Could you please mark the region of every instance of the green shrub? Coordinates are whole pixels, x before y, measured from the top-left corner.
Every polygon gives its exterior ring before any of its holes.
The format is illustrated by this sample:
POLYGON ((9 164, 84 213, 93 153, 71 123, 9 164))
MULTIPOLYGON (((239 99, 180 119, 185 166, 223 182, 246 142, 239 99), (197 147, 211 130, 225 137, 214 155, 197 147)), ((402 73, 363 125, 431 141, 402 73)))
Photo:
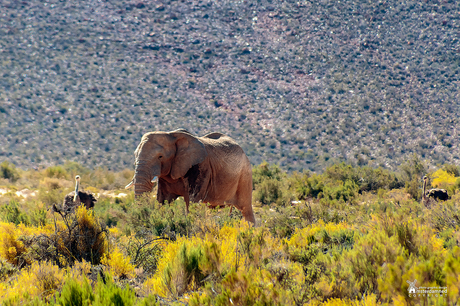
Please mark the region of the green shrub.
POLYGON ((410 159, 405 162, 400 166, 400 170, 402 171, 404 175, 406 175, 408 179, 412 179, 414 176, 419 177, 425 174, 426 172, 426 168, 425 164, 420 158, 417 154, 413 154, 410 159))
POLYGON ((204 257, 204 252, 202 246, 198 245, 192 248, 188 249, 186 244, 184 242, 180 247, 180 248, 174 261, 173 261, 167 265, 164 271, 164 279, 166 286, 172 295, 176 297, 180 296, 190 289, 195 290, 199 287, 201 282, 205 278, 200 267, 200 263, 204 257))
POLYGON ((60 294, 56 294, 56 298, 55 303, 52 303, 52 305, 80 306, 92 305, 95 298, 91 286, 86 278, 82 284, 73 279, 70 279, 66 281, 64 285, 60 294))
POLYGON ((446 274, 446 285, 448 288, 448 296, 451 301, 460 301, 460 277, 459 279, 460 271, 460 249, 457 245, 452 251, 452 252, 447 255, 444 266, 444 270, 446 274))
POLYGON ((445 202, 439 202, 434 204, 428 212, 427 216, 432 226, 437 232, 441 232, 447 229, 456 229, 460 227, 460 203, 456 201, 447 201, 445 202))
POLYGON ((264 162, 257 166, 254 166, 252 171, 253 175, 253 180, 254 188, 255 188, 266 179, 273 179, 279 181, 284 180, 282 179, 286 178, 286 173, 282 171, 280 167, 277 165, 271 165, 266 162, 264 162))
POLYGON ((114 284, 111 277, 105 277, 105 281, 99 277, 95 288, 94 289, 94 302, 91 304, 94 306, 130 306, 135 304, 136 298, 135 292, 127 286, 123 289, 114 284))
POLYGON ((260 219, 264 221, 264 227, 268 229, 273 236, 281 238, 289 238, 294 232, 296 228, 302 228, 313 223, 317 219, 316 210, 317 206, 312 203, 300 203, 294 207, 288 206, 276 206, 269 210, 263 210, 260 214, 260 219), (313 205, 315 209, 311 209, 313 205))
POLYGON ((49 178, 54 178, 65 179, 68 177, 68 173, 67 172, 64 168, 63 166, 53 166, 46 168, 44 172, 45 176, 49 178))
POLYGON ((39 208, 32 210, 30 217, 30 223, 35 226, 43 226, 47 224, 48 224, 47 212, 45 209, 41 208, 39 208))
POLYGON ((9 161, 5 161, 0 164, 0 177, 6 179, 10 180, 12 182, 16 182, 19 178, 20 177, 18 172, 14 164, 7 162, 9 161))
POLYGON ((155 236, 165 236, 174 239, 176 235, 187 236, 191 234, 193 226, 192 217, 193 213, 198 205, 189 205, 190 213, 186 215, 185 206, 185 202, 181 199, 168 204, 161 204, 147 195, 136 201, 137 207, 133 207, 129 220, 132 230, 139 235, 144 236, 148 235, 155 236))
POLYGON ((308 173, 310 172, 305 172, 301 174, 294 172, 292 176, 289 178, 290 184, 294 194, 295 198, 299 200, 305 200, 309 198, 317 198, 323 192, 324 186, 324 181, 322 175, 313 174, 308 173))
POLYGON ((427 173, 426 167, 424 163, 419 157, 418 155, 414 154, 410 159, 402 164, 399 169, 402 175, 402 182, 404 183, 406 192, 410 194, 414 199, 419 200, 421 196, 421 188, 422 180, 423 176, 427 173))
POLYGON ((270 204, 275 203, 279 205, 288 203, 291 200, 289 194, 286 182, 286 173, 281 170, 278 165, 270 165, 264 162, 258 166, 253 167, 253 186, 254 190, 253 195, 254 200, 264 204, 270 204))
POLYGON ((289 183, 295 197, 300 200, 304 200, 310 198, 319 198, 324 197, 331 200, 341 200, 348 202, 352 200, 359 194, 366 192, 376 192, 380 189, 390 189, 402 187, 402 182, 398 179, 396 175, 387 170, 381 168, 363 167, 353 167, 344 163, 329 166, 324 173, 320 175, 307 172, 300 174, 295 172, 289 179, 289 183))
MULTIPOLYGON (((398 256, 395 262, 390 263, 381 269, 382 275, 378 282, 380 291, 383 301, 402 300, 407 304, 421 305, 423 303, 430 305, 445 305, 446 295, 439 299, 433 295, 423 296, 409 296, 409 287, 407 281, 417 281, 417 286, 430 287, 444 287, 453 283, 446 283, 446 271, 449 271, 445 264, 444 256, 434 256, 429 259, 425 260, 421 258, 398 256)), ((450 290, 455 290, 455 287, 449 286, 447 290, 448 295, 450 290)))
POLYGON ((460 167, 454 164, 446 164, 444 165, 443 165, 442 169, 448 173, 453 175, 455 177, 460 177, 460 167))
POLYGON ((260 182, 257 186, 254 191, 254 200, 259 202, 263 204, 270 204, 274 203, 279 205, 286 204, 290 202, 290 198, 288 195, 286 188, 286 184, 282 181, 270 178, 266 178, 260 182))
POLYGON ((58 206, 62 203, 65 197, 66 192, 62 189, 50 189, 42 187, 39 188, 38 199, 39 201, 44 203, 47 207, 51 207, 54 204, 59 204, 58 206))
POLYGON ((423 182, 422 182, 421 178, 417 177, 414 176, 411 180, 405 182, 405 192, 409 194, 414 200, 420 200, 422 196, 422 186, 423 182))
POLYGON ((77 175, 79 175, 83 177, 87 177, 91 172, 92 171, 88 168, 76 162, 68 161, 64 163, 64 165, 62 167, 65 171, 71 175, 71 179, 72 179, 77 175))
POLYGON ((327 265, 327 271, 315 284, 316 288, 324 298, 348 298, 353 299, 364 295, 373 293, 378 294, 378 284, 383 276, 382 269, 385 263, 391 263, 396 261, 397 256, 402 255, 402 249, 396 238, 390 238, 382 231, 378 231, 359 237, 354 244, 353 249, 340 253, 336 253, 331 257, 323 257, 322 261, 327 265))
MULTIPOLYGON (((93 290, 87 279, 85 278, 82 284, 73 279, 68 279, 65 283, 60 293, 56 295, 56 300, 50 304, 52 305, 81 306, 89 305, 98 306, 126 306, 135 305, 136 299, 135 292, 127 286, 123 289, 114 284, 111 277, 106 277, 102 278, 99 276, 96 284, 93 290)), ((140 303, 140 305, 146 305, 146 302, 151 301, 154 306, 156 302, 153 297, 149 297, 149 299, 140 303)))
POLYGON ((357 185, 359 193, 372 191, 376 192, 380 189, 393 189, 402 187, 403 183, 392 173, 388 170, 381 168, 373 168, 368 166, 360 167, 353 167, 344 163, 339 164, 327 168, 325 172, 326 177, 334 181, 343 181, 341 182, 351 181, 357 185))
POLYGON ((4 221, 13 223, 17 225, 21 223, 28 225, 30 224, 30 219, 28 215, 21 211, 19 207, 19 203, 13 200, 11 200, 8 204, 1 207, 0 208, 0 218, 4 221))
POLYGON ((310 244, 304 249, 295 251, 290 253, 291 260, 301 263, 303 268, 304 276, 304 282, 300 291, 299 300, 304 302, 309 299, 311 299, 318 296, 319 294, 318 290, 314 286, 321 276, 326 273, 328 266, 323 258, 321 250, 321 246, 314 244, 310 244))
POLYGON ((9 278, 13 273, 17 271, 17 269, 14 265, 7 261, 1 258, 0 259, 0 281, 2 281, 2 282, 9 278))
POLYGON ((340 201, 349 202, 355 199, 358 194, 359 188, 354 181, 348 180, 344 183, 340 181, 335 183, 330 183, 324 186, 323 196, 327 199, 332 200, 336 200, 340 201))
POLYGON ((146 297, 139 301, 138 302, 136 305, 139 306, 160 306, 160 304, 156 296, 154 295, 150 295, 146 297))

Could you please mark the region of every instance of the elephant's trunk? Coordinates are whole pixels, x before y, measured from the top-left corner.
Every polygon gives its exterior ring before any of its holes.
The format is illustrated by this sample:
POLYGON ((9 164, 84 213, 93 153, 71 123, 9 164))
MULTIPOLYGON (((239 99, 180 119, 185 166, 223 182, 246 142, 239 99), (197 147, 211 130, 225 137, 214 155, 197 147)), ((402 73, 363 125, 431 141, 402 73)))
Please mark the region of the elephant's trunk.
POLYGON ((145 173, 144 173, 136 171, 133 180, 135 195, 136 197, 141 195, 146 192, 150 192, 151 191, 153 187, 153 183, 152 183, 150 178, 148 177, 150 176, 145 173))
POLYGON ((137 197, 143 194, 143 193, 152 191, 152 189, 154 185, 154 178, 151 177, 151 173, 149 170, 145 169, 145 164, 136 162, 135 174, 134 175, 132 181, 124 188, 129 188, 134 187, 135 195, 137 197))

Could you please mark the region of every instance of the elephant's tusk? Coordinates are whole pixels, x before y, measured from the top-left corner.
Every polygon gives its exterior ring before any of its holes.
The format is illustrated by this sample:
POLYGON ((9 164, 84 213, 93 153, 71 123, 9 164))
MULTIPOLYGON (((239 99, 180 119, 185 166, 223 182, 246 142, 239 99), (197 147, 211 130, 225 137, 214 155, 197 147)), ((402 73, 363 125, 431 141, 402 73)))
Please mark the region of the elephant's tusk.
POLYGON ((128 189, 133 187, 133 179, 129 184, 125 186, 125 189, 128 189))
POLYGON ((154 183, 158 178, 156 175, 151 181, 151 183, 154 183))

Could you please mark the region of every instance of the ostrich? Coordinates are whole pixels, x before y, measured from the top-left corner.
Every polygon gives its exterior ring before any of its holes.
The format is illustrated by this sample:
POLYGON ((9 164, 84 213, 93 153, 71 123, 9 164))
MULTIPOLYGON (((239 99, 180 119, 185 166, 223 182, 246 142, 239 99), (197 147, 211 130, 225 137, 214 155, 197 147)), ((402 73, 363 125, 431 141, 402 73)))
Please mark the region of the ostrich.
POLYGON ((63 207, 64 210, 67 211, 71 210, 80 205, 80 204, 84 204, 87 209, 94 207, 94 204, 96 201, 95 197, 91 193, 79 190, 80 184, 80 177, 78 174, 75 178, 76 182, 75 189, 76 190, 67 194, 64 200, 63 207))
POLYGON ((429 198, 431 198, 437 201, 438 200, 446 201, 448 198, 448 194, 446 190, 445 189, 435 188, 426 191, 426 186, 428 178, 429 177, 425 176, 423 178, 424 181, 423 186, 423 200, 426 204, 429 198))

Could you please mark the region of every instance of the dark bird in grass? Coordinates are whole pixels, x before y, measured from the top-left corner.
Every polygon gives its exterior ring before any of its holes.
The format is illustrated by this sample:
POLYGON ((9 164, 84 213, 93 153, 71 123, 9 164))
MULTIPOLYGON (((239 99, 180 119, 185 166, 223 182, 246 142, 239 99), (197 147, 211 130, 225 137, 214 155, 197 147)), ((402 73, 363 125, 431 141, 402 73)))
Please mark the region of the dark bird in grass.
POLYGON ((79 189, 81 189, 80 184, 80 177, 78 174, 75 178, 76 181, 75 190, 66 195, 63 205, 63 210, 66 211, 72 210, 76 207, 82 205, 80 204, 84 204, 87 209, 95 207, 94 206, 95 201, 96 203, 96 199, 92 193, 86 192, 79 189))
POLYGON ((447 190, 438 188, 434 188, 427 191, 426 190, 427 180, 428 180, 427 176, 424 176, 423 179, 424 180, 423 187, 423 199, 426 204, 429 199, 430 199, 446 201, 448 198, 448 194, 447 190))

